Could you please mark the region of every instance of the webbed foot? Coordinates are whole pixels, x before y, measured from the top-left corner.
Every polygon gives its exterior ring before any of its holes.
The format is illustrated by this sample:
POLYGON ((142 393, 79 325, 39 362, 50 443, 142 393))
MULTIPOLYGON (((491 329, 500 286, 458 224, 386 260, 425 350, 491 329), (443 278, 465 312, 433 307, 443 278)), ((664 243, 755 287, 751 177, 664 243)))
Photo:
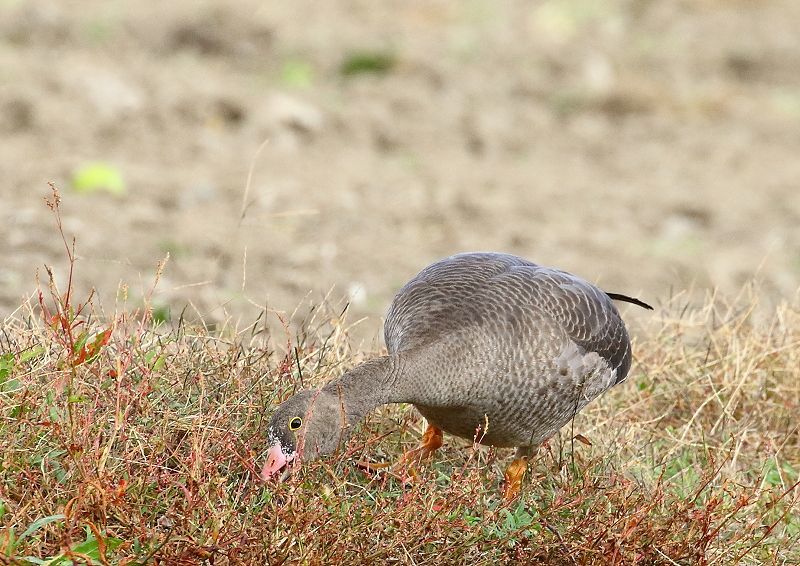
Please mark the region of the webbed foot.
POLYGON ((526 473, 528 465, 528 461, 527 457, 517 457, 507 468, 504 475, 503 499, 507 502, 513 501, 518 497, 524 477, 526 473))

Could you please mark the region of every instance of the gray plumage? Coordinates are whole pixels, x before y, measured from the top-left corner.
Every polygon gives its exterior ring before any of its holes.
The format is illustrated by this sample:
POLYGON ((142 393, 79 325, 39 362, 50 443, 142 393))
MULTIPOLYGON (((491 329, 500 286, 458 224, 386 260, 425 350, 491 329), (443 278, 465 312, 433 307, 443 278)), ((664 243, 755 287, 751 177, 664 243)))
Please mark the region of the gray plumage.
MULTIPOLYGON (((281 404, 271 422, 269 439, 288 455, 297 452, 306 460, 333 451, 348 435, 352 426, 374 408, 385 403, 412 403, 430 423, 454 435, 501 447, 517 447, 524 455, 558 430, 589 402, 626 378, 631 365, 631 348, 627 330, 610 296, 591 284, 569 273, 535 264, 515 256, 496 253, 468 253, 450 257, 426 267, 397 293, 388 312, 384 329, 388 355, 368 361, 314 392, 303 392, 281 404), (303 427, 293 432, 285 425, 295 414, 303 418, 303 427)), ((614 298, 640 303, 619 294, 614 298)))

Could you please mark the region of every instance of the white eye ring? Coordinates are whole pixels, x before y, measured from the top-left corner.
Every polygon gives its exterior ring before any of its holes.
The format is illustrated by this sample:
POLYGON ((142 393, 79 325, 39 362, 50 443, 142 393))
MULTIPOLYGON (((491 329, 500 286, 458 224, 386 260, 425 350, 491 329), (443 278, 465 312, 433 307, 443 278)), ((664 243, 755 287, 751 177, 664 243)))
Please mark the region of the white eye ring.
POLYGON ((299 417, 294 417, 289 420, 288 426, 289 430, 290 430, 294 431, 299 429, 302 425, 302 419, 299 417))

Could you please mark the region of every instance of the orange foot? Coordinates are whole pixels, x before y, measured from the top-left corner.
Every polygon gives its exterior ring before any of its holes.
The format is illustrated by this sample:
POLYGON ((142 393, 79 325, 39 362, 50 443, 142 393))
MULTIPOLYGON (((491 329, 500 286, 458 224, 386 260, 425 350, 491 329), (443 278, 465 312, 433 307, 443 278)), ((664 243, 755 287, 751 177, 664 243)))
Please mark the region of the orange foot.
POLYGON ((410 477, 416 477, 416 473, 413 467, 414 463, 430 456, 443 445, 443 430, 433 425, 429 424, 422 438, 422 443, 418 448, 410 450, 404 454, 394 466, 394 471, 401 471, 404 467, 410 477))
POLYGON ((431 455, 443 445, 443 430, 433 425, 429 424, 422 438, 422 445, 417 449, 421 457, 427 457, 431 455))
POLYGON ((407 481, 411 479, 416 479, 417 473, 414 468, 414 464, 431 455, 443 445, 443 431, 437 427, 430 424, 423 435, 422 444, 417 448, 409 451, 402 455, 400 459, 393 465, 384 462, 376 463, 365 461, 360 461, 356 462, 357 467, 369 473, 372 473, 389 468, 392 468, 386 472, 402 481, 407 481))
POLYGON ((510 502, 518 497, 523 479, 527 470, 528 463, 526 457, 518 457, 507 468, 504 475, 504 480, 503 497, 506 502, 510 502))

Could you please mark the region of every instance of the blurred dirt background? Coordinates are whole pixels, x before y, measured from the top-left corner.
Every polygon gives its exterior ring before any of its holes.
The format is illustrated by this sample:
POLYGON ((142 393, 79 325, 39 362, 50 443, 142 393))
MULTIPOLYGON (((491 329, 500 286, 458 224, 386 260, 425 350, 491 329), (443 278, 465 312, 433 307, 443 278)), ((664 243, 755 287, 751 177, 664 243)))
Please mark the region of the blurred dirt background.
POLYGON ((736 290, 758 273, 763 293, 773 300, 795 295, 800 281, 800 2, 793 0, 594 1, 586 0, 509 1, 163 2, 0 0, 0 317, 11 313, 35 290, 35 270, 53 264, 63 285, 66 265, 63 246, 43 199, 52 180, 62 189, 65 232, 77 238, 76 284, 81 297, 94 286, 106 309, 113 310, 121 281, 128 285, 128 305, 140 305, 160 259, 171 256, 152 302, 173 320, 186 305, 212 323, 232 315, 251 322, 261 307, 290 312, 299 304, 349 301, 366 337, 376 336, 389 298, 402 283, 433 259, 466 250, 503 250, 569 270, 614 291, 638 295, 656 304, 682 288, 736 290), (75 192, 76 172, 93 163, 106 163, 123 177, 125 194, 75 192))

